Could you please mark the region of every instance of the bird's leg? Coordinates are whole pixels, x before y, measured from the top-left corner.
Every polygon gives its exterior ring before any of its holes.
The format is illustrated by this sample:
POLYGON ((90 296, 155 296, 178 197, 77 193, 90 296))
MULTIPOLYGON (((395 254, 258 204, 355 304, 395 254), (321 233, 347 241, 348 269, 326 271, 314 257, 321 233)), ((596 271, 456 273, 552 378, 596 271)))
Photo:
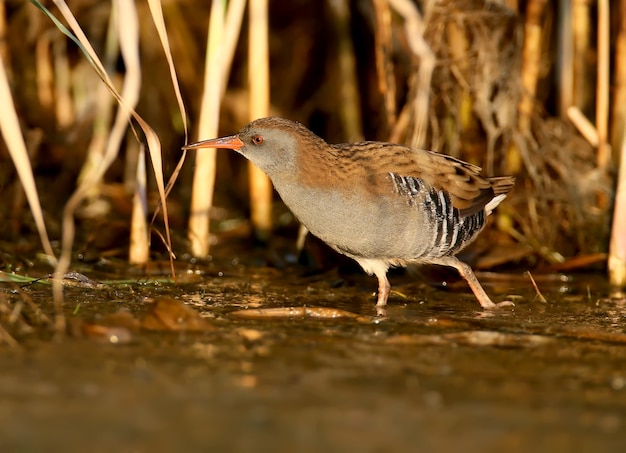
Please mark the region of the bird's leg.
POLYGON ((375 274, 378 280, 378 291, 376 307, 383 307, 387 305, 388 298, 391 288, 391 286, 386 276, 386 272, 380 272, 375 274))
POLYGON ((375 275, 378 280, 378 291, 376 307, 378 316, 386 316, 386 307, 388 298, 391 288, 391 286, 386 276, 389 265, 384 260, 360 258, 353 257, 366 272, 370 275, 375 275))
POLYGON ((513 302, 507 301, 495 305, 484 290, 471 268, 471 267, 454 256, 447 256, 431 262, 438 264, 455 268, 466 281, 483 309, 489 309, 497 308, 503 306, 513 306, 513 302))
POLYGON ((376 310, 377 316, 386 316, 386 309, 387 301, 391 288, 391 286, 386 276, 386 271, 376 272, 376 276, 378 280, 378 293, 377 297, 376 310))

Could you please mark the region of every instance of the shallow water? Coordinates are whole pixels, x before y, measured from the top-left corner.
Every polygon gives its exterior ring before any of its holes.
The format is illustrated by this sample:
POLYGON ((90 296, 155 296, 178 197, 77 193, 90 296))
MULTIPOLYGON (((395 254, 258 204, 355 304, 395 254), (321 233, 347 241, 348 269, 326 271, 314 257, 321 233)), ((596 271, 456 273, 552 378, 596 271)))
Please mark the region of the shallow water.
MULTIPOLYGON (((51 340, 40 332, 19 337, 19 346, 0 348, 0 450, 5 451, 252 451, 533 451, 622 451, 626 444, 626 335, 624 331, 626 300, 621 296, 610 297, 602 276, 588 274, 563 283, 558 278, 535 276, 548 303, 539 302, 528 280, 499 280, 485 289, 499 300, 514 299, 515 308, 483 312, 464 285, 450 284, 445 289, 429 287, 422 279, 393 275, 394 291, 385 317, 375 316, 372 278, 331 272, 306 276, 297 269, 279 270, 232 265, 223 271, 211 267, 174 285, 150 282, 108 285, 105 289, 66 288, 67 321, 109 325, 107 315, 126 308, 134 319, 142 319, 150 310, 151 297, 166 295, 198 310, 207 326, 198 331, 131 329, 123 345, 108 343, 109 337, 86 334, 51 340), (262 310, 285 307, 309 307, 305 317, 262 310)), ((26 285, 22 290, 50 314, 50 287, 44 284, 26 285)), ((9 284, 1 284, 4 299, 13 306, 20 297, 9 284)))

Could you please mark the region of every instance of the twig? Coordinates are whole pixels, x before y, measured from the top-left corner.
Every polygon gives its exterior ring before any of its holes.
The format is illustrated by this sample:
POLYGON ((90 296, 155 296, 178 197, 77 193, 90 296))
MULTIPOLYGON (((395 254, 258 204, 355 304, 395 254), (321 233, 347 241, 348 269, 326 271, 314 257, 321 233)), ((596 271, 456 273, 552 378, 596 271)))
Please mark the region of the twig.
POLYGON ((594 147, 598 147, 599 139, 596 127, 591 122, 577 106, 570 106, 567 110, 567 116, 576 128, 587 141, 594 147))
POLYGON ((526 276, 527 274, 536 292, 537 297, 541 303, 547 303, 547 301, 540 291, 530 271, 526 271, 526 276))

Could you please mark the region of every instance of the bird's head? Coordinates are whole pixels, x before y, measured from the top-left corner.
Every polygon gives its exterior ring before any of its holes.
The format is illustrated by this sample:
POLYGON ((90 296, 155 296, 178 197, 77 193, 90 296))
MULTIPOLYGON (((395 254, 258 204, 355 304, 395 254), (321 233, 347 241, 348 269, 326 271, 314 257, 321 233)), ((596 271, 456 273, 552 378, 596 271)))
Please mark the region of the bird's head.
POLYGON ((229 136, 197 142, 183 147, 188 150, 203 148, 218 148, 233 149, 248 159, 272 178, 286 172, 295 172, 296 168, 297 154, 303 146, 303 142, 326 143, 299 123, 277 117, 269 117, 255 120, 243 127, 237 134, 229 136))

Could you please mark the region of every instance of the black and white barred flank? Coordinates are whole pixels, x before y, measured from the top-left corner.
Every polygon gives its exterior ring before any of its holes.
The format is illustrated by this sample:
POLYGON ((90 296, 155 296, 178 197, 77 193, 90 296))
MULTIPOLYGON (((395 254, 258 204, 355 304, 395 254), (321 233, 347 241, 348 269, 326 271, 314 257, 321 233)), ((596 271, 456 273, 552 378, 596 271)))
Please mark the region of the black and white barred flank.
POLYGON ((435 235, 432 249, 424 258, 453 255, 470 242, 484 227, 488 213, 485 209, 466 216, 461 216, 459 210, 454 207, 450 196, 447 192, 433 188, 421 179, 409 176, 400 176, 394 173, 389 173, 398 194, 405 196, 409 205, 423 211, 428 218, 430 224, 434 225, 435 235))

